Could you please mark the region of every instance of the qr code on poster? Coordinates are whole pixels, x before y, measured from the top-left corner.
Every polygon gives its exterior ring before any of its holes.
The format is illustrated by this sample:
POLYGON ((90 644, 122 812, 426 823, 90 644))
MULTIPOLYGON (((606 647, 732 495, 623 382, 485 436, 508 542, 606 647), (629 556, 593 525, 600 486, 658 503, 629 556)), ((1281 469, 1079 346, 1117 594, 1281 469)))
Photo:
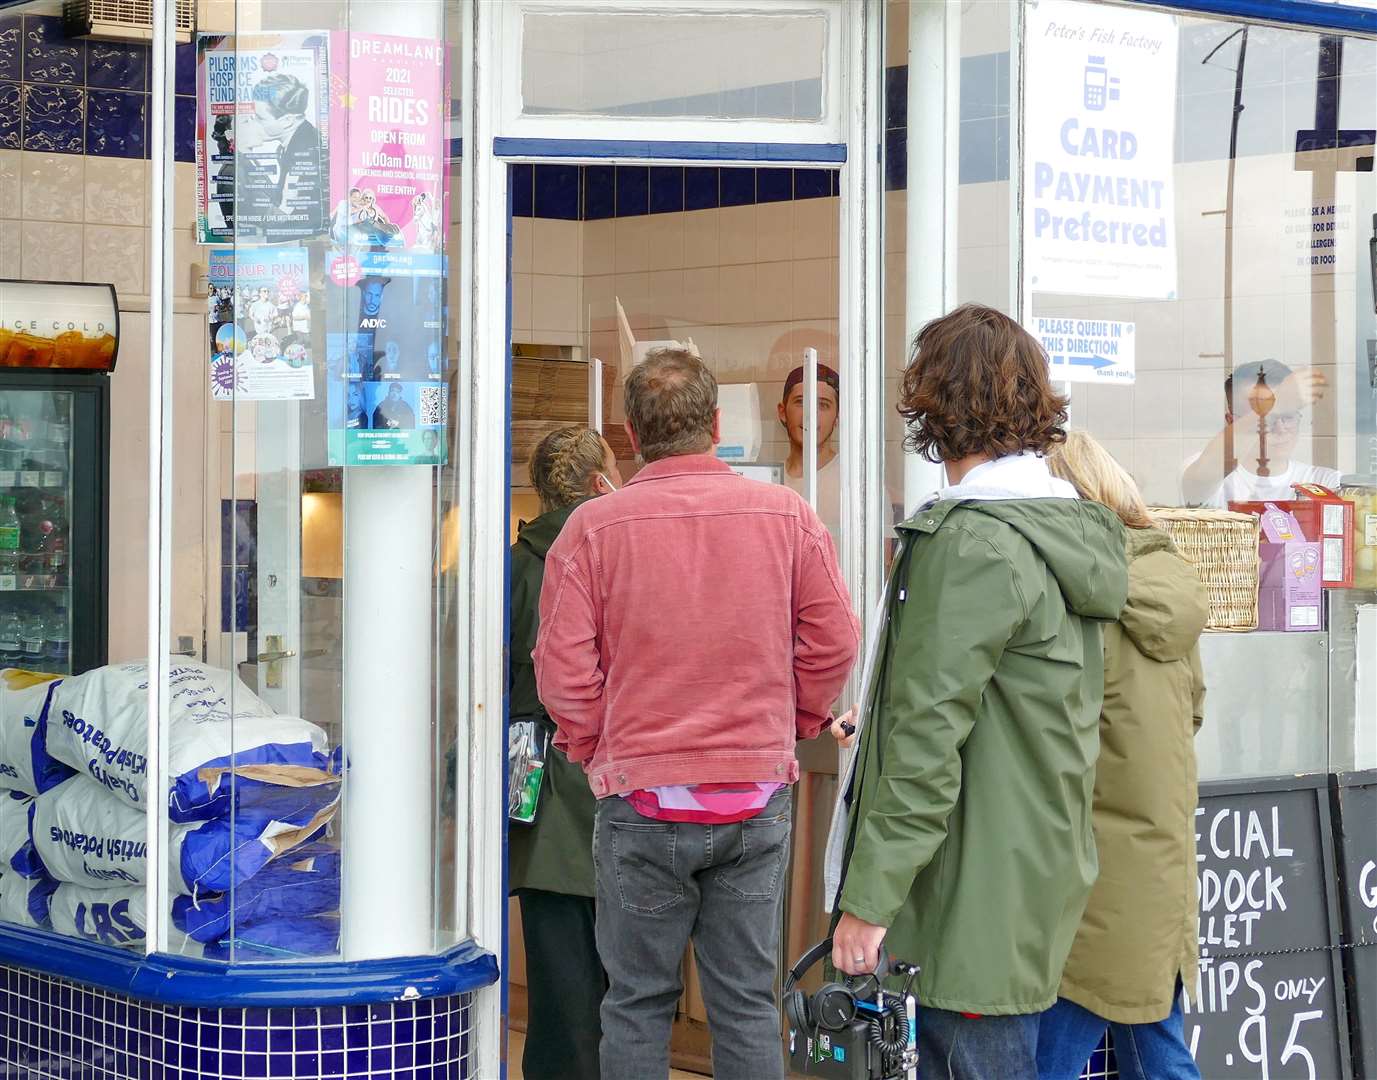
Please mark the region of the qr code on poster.
POLYGON ((444 386, 422 386, 419 391, 420 417, 419 424, 424 427, 428 426, 445 425, 447 421, 447 400, 444 386))

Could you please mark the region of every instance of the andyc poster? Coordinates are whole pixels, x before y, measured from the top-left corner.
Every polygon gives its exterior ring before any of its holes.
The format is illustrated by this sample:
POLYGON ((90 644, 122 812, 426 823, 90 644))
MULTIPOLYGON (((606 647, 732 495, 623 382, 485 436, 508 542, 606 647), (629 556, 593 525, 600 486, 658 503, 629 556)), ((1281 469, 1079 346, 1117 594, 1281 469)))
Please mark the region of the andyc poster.
POLYGON ((366 275, 440 277, 447 208, 445 179, 448 96, 445 44, 437 40, 341 32, 331 34, 331 120, 335 143, 332 154, 330 235, 333 247, 329 276, 339 284, 351 285, 366 275))
POLYGON ((1174 189, 1174 111, 1161 103, 1172 100, 1177 79, 1178 30, 1175 16, 1057 0, 1046 0, 1028 8, 1025 102, 1024 244, 1029 284, 1037 293, 1172 299, 1177 289, 1174 189))
POLYGON ((323 32, 244 36, 202 35, 198 40, 197 164, 198 238, 201 243, 237 242, 251 244, 297 241, 317 237, 325 231, 329 159, 327 126, 329 97, 327 35, 323 32))
POLYGON ((307 400, 315 397, 308 253, 298 248, 242 248, 212 250, 209 254, 208 318, 210 341, 210 379, 213 400, 225 401, 307 400))

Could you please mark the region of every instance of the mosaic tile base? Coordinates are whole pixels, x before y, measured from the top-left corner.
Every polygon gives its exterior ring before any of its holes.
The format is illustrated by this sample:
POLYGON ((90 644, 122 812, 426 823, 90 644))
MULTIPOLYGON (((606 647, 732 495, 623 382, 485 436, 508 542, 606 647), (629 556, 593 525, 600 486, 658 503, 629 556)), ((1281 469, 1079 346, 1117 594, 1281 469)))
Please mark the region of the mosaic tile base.
POLYGON ((465 1080, 469 1074, 471 1011, 469 994, 417 1001, 351 1006, 284 1008, 206 1008, 163 1006, 73 984, 60 978, 10 967, 0 967, 0 1080, 258 1080, 262 1078, 292 1078, 296 1080, 465 1080))

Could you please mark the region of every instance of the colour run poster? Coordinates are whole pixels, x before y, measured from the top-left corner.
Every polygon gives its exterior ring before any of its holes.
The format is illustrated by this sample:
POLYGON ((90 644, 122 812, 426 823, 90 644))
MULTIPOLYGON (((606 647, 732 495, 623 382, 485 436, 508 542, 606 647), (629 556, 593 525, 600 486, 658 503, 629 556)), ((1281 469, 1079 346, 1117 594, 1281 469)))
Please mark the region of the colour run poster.
POLYGON ((210 344, 210 379, 213 400, 225 401, 305 400, 314 398, 314 368, 312 360, 312 313, 310 300, 308 253, 302 248, 244 248, 209 251, 209 292, 207 301, 210 344))
POLYGON ((197 178, 198 238, 201 243, 276 243, 314 238, 325 232, 329 157, 327 131, 329 97, 327 34, 322 32, 244 36, 202 35, 198 38, 197 178))
POLYGON ((1057 0, 1045 0, 1029 7, 1026 33, 1024 239, 1029 285, 1037 293, 1169 299, 1177 295, 1174 189, 1174 111, 1162 104, 1176 100, 1178 30, 1175 16, 1057 0))
POLYGON ((335 141, 330 180, 332 260, 328 275, 339 284, 351 285, 366 275, 440 277, 447 206, 445 177, 448 98, 445 45, 437 40, 338 32, 331 34, 331 120, 335 141))

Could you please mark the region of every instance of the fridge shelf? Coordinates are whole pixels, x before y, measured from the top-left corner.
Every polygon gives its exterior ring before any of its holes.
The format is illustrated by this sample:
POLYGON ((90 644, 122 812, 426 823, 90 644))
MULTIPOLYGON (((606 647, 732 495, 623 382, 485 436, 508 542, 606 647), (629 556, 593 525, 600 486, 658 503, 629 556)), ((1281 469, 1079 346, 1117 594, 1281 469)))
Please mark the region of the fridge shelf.
POLYGON ((0 592, 42 592, 67 593, 68 587, 66 583, 59 584, 56 575, 34 574, 0 574, 0 592))
POLYGON ((0 492, 7 490, 36 488, 60 492, 66 492, 66 472, 59 470, 0 470, 0 492))

